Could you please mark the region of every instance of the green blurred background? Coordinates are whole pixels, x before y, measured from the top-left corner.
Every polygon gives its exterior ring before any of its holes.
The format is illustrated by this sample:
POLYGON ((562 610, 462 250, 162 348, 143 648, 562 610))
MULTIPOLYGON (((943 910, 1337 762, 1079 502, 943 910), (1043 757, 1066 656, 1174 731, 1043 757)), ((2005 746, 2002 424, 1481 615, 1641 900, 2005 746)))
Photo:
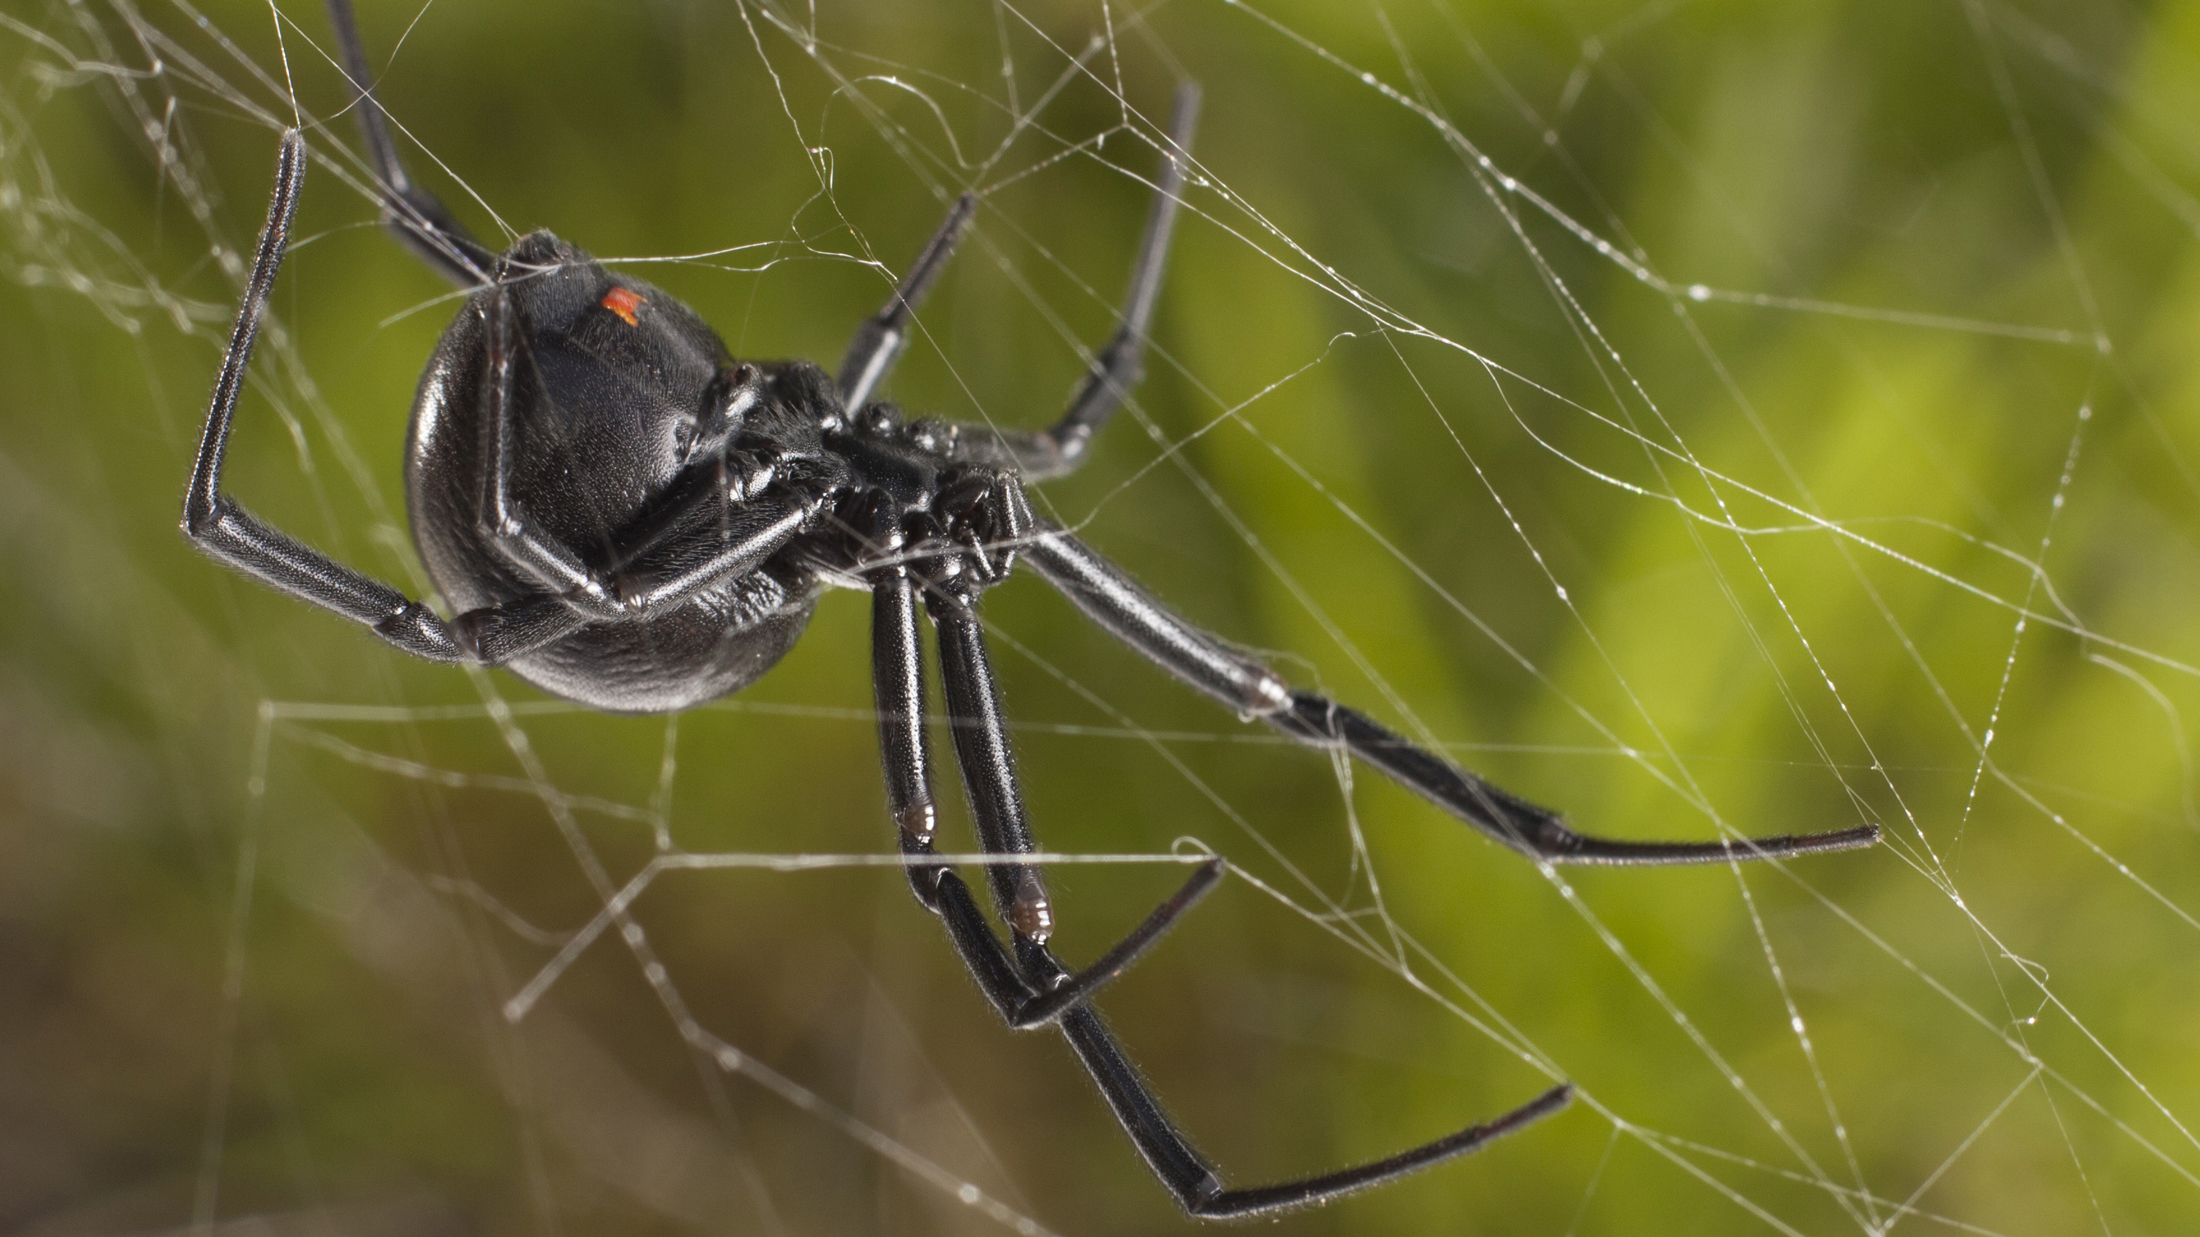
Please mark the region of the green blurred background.
MULTIPOLYGON (((557 4, 362 4, 364 32, 417 174, 486 237, 547 225, 604 257, 685 256, 631 269, 693 304, 742 356, 832 360, 962 187, 986 203, 890 394, 935 415, 1033 425, 1054 414, 1112 319, 1174 82, 1205 85, 1200 164, 1138 407, 1045 502, 1186 613, 1603 834, 1668 838, 1884 825, 1886 847, 1770 868, 1541 874, 1369 775, 1267 742, 1151 671, 1029 581, 988 598, 1037 829, 1055 851, 1156 853, 1196 836, 1296 905, 1234 879, 1104 1003, 1160 1091, 1232 1181, 1251 1183, 1367 1159, 1494 1114, 1567 1077, 1587 1102, 1474 1158, 1277 1226, 1292 1233, 2178 1233, 2200 1212, 2200 839, 2185 718, 2199 700, 2200 8, 2109 3, 1083 3, 557 4)), ((697 1061, 630 950, 599 940, 516 1027, 499 1009, 599 907, 558 819, 621 881, 656 853, 884 851, 860 598, 834 595, 789 660, 740 699, 665 722, 553 709, 513 678, 428 667, 194 556, 173 532, 178 498, 236 290, 219 257, 250 251, 293 81, 317 162, 232 456, 231 489, 259 512, 351 561, 408 581, 399 461, 411 391, 454 301, 375 228, 316 4, 0 1, 0 804, 0 1228, 21 1233, 889 1233, 1002 1231, 956 1182, 1057 1233, 1183 1229, 1056 1039, 1002 1031, 892 871, 668 874, 634 910, 694 1022, 942 1170, 943 1187, 746 1077, 697 1061)), ((1058 871, 1063 951, 1087 958, 1140 917, 1182 870, 1146 865, 1058 871)))

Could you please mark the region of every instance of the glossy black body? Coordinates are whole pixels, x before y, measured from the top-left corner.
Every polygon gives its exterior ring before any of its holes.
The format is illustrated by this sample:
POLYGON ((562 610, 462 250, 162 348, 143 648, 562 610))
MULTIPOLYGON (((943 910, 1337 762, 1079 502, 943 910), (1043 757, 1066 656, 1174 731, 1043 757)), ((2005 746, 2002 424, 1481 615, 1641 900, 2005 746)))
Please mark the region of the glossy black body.
MULTIPOLYGON (((686 306, 648 283, 614 276, 579 249, 541 231, 523 238, 501 261, 508 277, 474 295, 446 330, 421 379, 406 448, 406 493, 415 543, 439 591, 460 613, 518 603, 543 587, 498 550, 479 513, 488 482, 487 317, 492 298, 507 297, 520 329, 508 397, 515 436, 513 491, 527 496, 527 512, 543 530, 601 572, 614 573, 649 531, 656 513, 684 488, 715 483, 721 460, 692 452, 715 385, 737 367, 718 335, 686 306), (615 288, 633 295, 626 316, 603 303, 615 288)), ((591 623, 506 662, 509 669, 547 692, 613 713, 675 711, 740 690, 769 669, 799 637, 823 584, 798 552, 782 551, 758 570, 712 584, 665 610, 630 621, 591 623)), ((760 454, 820 456, 825 426, 840 419, 829 379, 812 364, 763 367, 759 389, 728 444, 760 454)))
POLYGON ((1057 421, 1041 432, 911 421, 871 398, 906 341, 910 314, 972 217, 974 198, 963 196, 881 310, 858 328, 836 379, 809 362, 741 363, 694 313, 655 287, 620 276, 544 231, 494 255, 408 178, 381 118, 348 0, 328 1, 389 225, 409 250, 471 293, 429 361, 417 395, 407 455, 408 502, 416 543, 452 617, 306 546, 247 513, 220 485, 225 453, 262 313, 280 266, 307 160, 301 134, 285 134, 267 223, 214 392, 184 504, 183 533, 209 556, 366 627, 396 648, 436 661, 506 666, 543 690, 609 712, 680 710, 749 685, 789 649, 826 586, 867 589, 873 598, 872 660, 886 798, 913 893, 938 919, 983 995, 1012 1028, 1058 1027, 1149 1169, 1190 1215, 1233 1219, 1326 1202, 1476 1150, 1565 1106, 1572 1088, 1562 1083, 1493 1120, 1367 1164, 1264 1187, 1230 1189, 1175 1126, 1091 1001, 1224 878, 1224 860, 1206 856, 1175 894, 1084 970, 1070 970, 1048 947, 1054 916, 978 608, 1020 560, 1098 624, 1180 681, 1297 742, 1350 754, 1496 842, 1542 863, 1661 864, 1727 862, 1864 847, 1878 838, 1872 825, 1813 835, 1669 842, 1604 839, 1574 832, 1556 813, 1509 794, 1357 711, 1291 685, 1262 663, 1180 617, 1067 531, 1032 518, 1022 485, 1071 470, 1137 380, 1188 156, 1197 89, 1182 87, 1118 329, 1057 421), (932 620, 952 741, 1004 943, 968 883, 936 849, 920 611, 932 620))

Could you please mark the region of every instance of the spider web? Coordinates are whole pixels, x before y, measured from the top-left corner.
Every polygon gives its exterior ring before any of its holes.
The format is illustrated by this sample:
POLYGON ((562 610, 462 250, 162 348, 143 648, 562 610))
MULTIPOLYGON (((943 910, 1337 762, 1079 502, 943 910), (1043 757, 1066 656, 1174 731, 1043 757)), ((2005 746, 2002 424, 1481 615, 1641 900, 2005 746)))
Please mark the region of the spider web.
MULTIPOLYGON (((1093 957, 1213 851, 1231 879, 1101 1003, 1159 1092, 1232 1182, 1251 1184, 1387 1155, 1573 1081, 1573 1108, 1470 1159, 1282 1224, 1291 1231, 2150 1233, 2175 1231, 2200 1203, 2200 1082, 2193 1069, 2200 830, 2184 716, 2200 690, 2191 328, 2200 170, 2190 16, 2102 4, 1821 5, 1108 3, 368 8, 363 32, 412 170, 492 242, 543 223, 689 301, 745 356, 831 359, 964 188, 984 206, 888 394, 927 415, 1036 426, 1056 411, 1112 319, 1178 80, 1200 80, 1207 102, 1146 382, 1083 472, 1037 499, 1192 617, 1600 835, 1703 838, 1881 825, 1879 849, 1784 863, 1656 871, 1538 870, 1354 766, 1219 716, 1026 581, 989 594, 986 609, 1069 959, 1093 957)), ((188 554, 169 531, 283 127, 304 126, 315 160, 233 450, 232 491, 309 542, 424 594, 403 526, 398 444, 418 368, 457 300, 381 235, 319 6, 19 0, 0 11, 0 195, 8 580, 4 1059, 0 1210, 12 1231, 1151 1232, 1181 1222, 1054 1038, 1002 1032, 902 883, 880 803, 861 598, 833 596, 788 661, 742 696, 674 718, 606 718, 540 699, 508 676, 421 666, 188 554)))

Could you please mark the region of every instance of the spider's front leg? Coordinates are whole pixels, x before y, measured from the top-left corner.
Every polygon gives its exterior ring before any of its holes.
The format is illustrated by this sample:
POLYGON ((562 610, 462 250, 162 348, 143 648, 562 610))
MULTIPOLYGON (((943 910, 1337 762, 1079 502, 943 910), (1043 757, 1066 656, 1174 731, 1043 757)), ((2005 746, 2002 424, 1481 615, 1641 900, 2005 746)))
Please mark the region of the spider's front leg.
POLYGON ((1258 719, 1297 741, 1347 752, 1501 844, 1540 862, 1645 866, 1757 860, 1866 847, 1878 842, 1879 827, 1870 824, 1824 833, 1694 841, 1632 841, 1581 834, 1568 826, 1559 813, 1526 801, 1393 732, 1364 714, 1314 693, 1295 690, 1274 671, 1176 615, 1092 549, 1060 527, 1039 526, 1022 539, 1023 559, 1098 624, 1180 680, 1225 704, 1246 719, 1258 719))
POLYGON ((976 197, 966 192, 957 198, 946 218, 878 313, 860 324, 845 353, 836 383, 843 405, 850 414, 859 413, 892 370, 909 341, 908 326, 911 315, 944 268, 975 213, 976 197))
MULTIPOLYGON (((964 557, 928 518, 919 517, 907 528, 882 494, 856 515, 876 566, 868 572, 873 594, 873 669, 887 798, 913 891, 921 904, 940 917, 963 962, 1003 1019, 1015 1029, 1051 1024, 1129 967, 1222 878, 1222 860, 1202 862, 1186 882, 1137 927, 1085 970, 1072 974, 1049 957, 1037 982, 1017 959, 1051 932, 1052 910, 1035 867, 1000 865, 990 868, 996 893, 1008 892, 1000 907, 1017 945, 1017 956, 1000 942, 964 879, 944 864, 932 863, 936 817, 924 723, 926 694, 917 613, 920 586, 938 624, 945 600, 995 571, 1007 571, 1008 563, 942 565, 964 557)), ((984 759, 986 789, 971 786, 983 849, 1005 855, 1030 853, 1031 844, 1005 736, 995 732, 996 751, 984 759)), ((942 628, 943 650, 956 649, 950 684, 967 682, 965 667, 975 635, 951 612, 942 628)))
MULTIPOLYGON (((949 455, 965 464, 1011 470, 1028 482, 1052 479, 1075 471, 1086 459, 1090 440, 1111 418, 1141 378, 1148 334, 1166 269, 1168 252, 1186 181, 1186 169, 1201 98, 1197 84, 1186 80, 1177 88, 1167 140, 1146 224, 1134 258, 1116 332, 1095 354, 1068 407, 1049 428, 1037 431, 977 424, 939 425, 949 455)), ((859 413, 888 375, 907 343, 910 314, 943 269, 974 214, 975 198, 964 193, 879 312, 857 328, 837 378, 842 401, 851 415, 859 413)))
POLYGON ((463 288, 488 284, 496 255, 467 232, 436 197, 411 179, 391 139, 386 119, 371 89, 374 75, 358 31, 350 0, 327 0, 329 12, 344 71, 358 94, 353 110, 382 192, 382 211, 385 224, 408 249, 438 273, 463 288))
MULTIPOLYGON (((1188 1214, 1204 1218, 1240 1218, 1326 1202, 1464 1154, 1560 1109, 1572 1092, 1563 1084, 1499 1118, 1378 1161, 1325 1175, 1250 1189, 1229 1189, 1176 1125, 1086 997, 1096 980, 1111 977, 1221 876, 1224 867, 1217 857, 1129 939, 1088 971, 1073 975, 1046 944, 1054 917, 1035 864, 993 864, 990 882, 1000 914, 1012 927, 1015 955, 1011 960, 979 916, 966 885, 944 866, 920 865, 910 871, 920 899, 943 917, 973 974, 1006 1016, 1020 993, 1045 994, 1057 1003, 1058 1026, 1149 1167, 1188 1214), (1084 986, 1073 1002, 1063 994, 1084 986)), ((1035 853, 1000 699, 976 607, 984 591, 1005 571, 1036 529, 1013 476, 974 472, 945 486, 935 508, 946 522, 938 551, 918 543, 910 553, 925 571, 925 604, 936 628, 954 746, 983 850, 1013 859, 1035 853)), ((906 577, 879 576, 880 709, 889 778, 903 781, 889 796, 898 819, 930 828, 929 790, 923 783, 921 663, 917 662, 913 591, 906 577)), ((931 853, 929 836, 913 837, 905 823, 902 849, 913 857, 931 853)))

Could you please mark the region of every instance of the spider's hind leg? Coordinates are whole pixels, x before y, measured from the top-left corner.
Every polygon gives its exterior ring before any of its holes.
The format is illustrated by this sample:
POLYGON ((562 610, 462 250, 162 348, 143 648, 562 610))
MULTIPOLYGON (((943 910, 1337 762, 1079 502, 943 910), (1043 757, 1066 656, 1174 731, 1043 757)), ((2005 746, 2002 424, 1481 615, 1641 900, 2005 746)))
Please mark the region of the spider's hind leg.
POLYGON ((1182 681, 1216 699, 1248 719, 1258 718, 1287 736, 1310 745, 1342 749, 1501 844, 1541 862, 1631 865, 1666 865, 1761 859, 1872 846, 1879 838, 1874 824, 1823 833, 1695 842, 1614 840, 1581 834, 1567 826, 1559 814, 1516 797, 1388 729, 1358 711, 1311 693, 1295 691, 1277 673, 1174 614, 1092 549, 1059 528, 1038 525, 1020 543, 1021 556, 1096 623, 1182 681))
POLYGON ((222 473, 234 418, 268 295, 278 274, 305 172, 307 153, 302 137, 294 130, 284 134, 266 226, 259 241, 248 286, 238 310, 227 354, 211 395, 201 443, 185 496, 182 533, 205 553, 284 592, 371 627, 382 638, 406 652, 435 661, 458 662, 477 660, 447 623, 427 607, 395 588, 327 557, 249 515, 222 488, 222 473))
POLYGON ((308 152, 296 130, 284 134, 266 226, 259 241, 247 289, 239 307, 226 357, 211 395, 200 446, 184 498, 182 533, 206 554, 283 592, 370 627, 379 637, 403 651, 432 661, 494 665, 568 633, 582 618, 558 597, 545 595, 471 612, 449 622, 395 587, 342 564, 251 516, 223 490, 222 475, 235 415, 268 296, 280 268, 305 173, 308 152))
POLYGON ((374 77, 361 40, 350 0, 328 0, 328 7, 345 72, 357 94, 353 104, 364 143, 385 196, 382 207, 385 225, 421 260, 453 283, 466 287, 487 285, 496 254, 471 236, 435 195, 413 182, 398 155, 384 115, 372 89, 374 77))

